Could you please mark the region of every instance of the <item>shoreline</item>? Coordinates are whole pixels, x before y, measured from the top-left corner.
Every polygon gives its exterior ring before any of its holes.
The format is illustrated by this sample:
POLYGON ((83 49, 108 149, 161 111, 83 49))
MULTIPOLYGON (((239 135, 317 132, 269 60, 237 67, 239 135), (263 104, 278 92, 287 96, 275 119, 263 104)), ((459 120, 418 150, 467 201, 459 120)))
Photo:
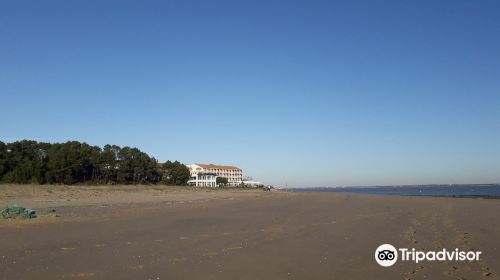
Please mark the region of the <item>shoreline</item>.
POLYGON ((427 195, 405 194, 392 194, 374 193, 354 192, 344 191, 346 192, 338 191, 319 191, 295 190, 291 191, 284 191, 293 193, 295 192, 302 193, 300 192, 307 193, 332 193, 349 194, 375 196, 387 196, 410 197, 428 197, 441 198, 439 197, 446 198, 460 198, 483 199, 500 199, 500 196, 490 195, 427 195))
POLYGON ((288 189, 287 191, 294 192, 301 192, 338 193, 354 193, 374 195, 416 196, 439 197, 466 198, 475 198, 496 199, 500 199, 500 185, 496 184, 492 184, 488 185, 484 184, 464 184, 460 185, 439 186, 433 185, 420 186, 415 185, 401 186, 384 186, 362 187, 337 187, 303 188, 288 189))

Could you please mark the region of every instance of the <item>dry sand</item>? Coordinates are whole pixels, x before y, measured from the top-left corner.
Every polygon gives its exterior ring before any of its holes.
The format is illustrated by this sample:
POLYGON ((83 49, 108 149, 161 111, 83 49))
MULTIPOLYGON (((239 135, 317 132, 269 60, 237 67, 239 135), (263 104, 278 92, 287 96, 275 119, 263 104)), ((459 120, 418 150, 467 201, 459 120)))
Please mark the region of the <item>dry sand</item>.
POLYGON ((32 220, 0 221, 0 279, 340 279, 499 279, 500 267, 500 218, 500 200, 459 198, 404 197, 359 195, 340 193, 296 193, 249 191, 207 191, 182 188, 126 187, 124 191, 118 191, 118 187, 70 187, 8 186, 0 188, 0 205, 16 203, 26 207, 32 207, 49 215, 32 220), (396 246, 427 250, 454 249, 483 251, 479 262, 398 262, 390 268, 382 268, 374 261, 374 249, 382 243, 390 243, 396 246))

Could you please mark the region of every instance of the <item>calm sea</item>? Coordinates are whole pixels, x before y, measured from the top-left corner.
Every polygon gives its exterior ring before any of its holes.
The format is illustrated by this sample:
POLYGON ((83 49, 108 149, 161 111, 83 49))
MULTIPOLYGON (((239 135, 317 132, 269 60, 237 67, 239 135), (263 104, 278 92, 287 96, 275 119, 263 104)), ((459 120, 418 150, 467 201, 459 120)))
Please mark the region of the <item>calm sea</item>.
POLYGON ((458 197, 472 197, 495 198, 500 198, 500 184, 494 184, 490 185, 456 185, 422 186, 391 186, 369 187, 333 187, 311 188, 305 188, 289 189, 289 191, 325 192, 338 192, 361 193, 368 194, 389 195, 412 196, 435 196, 458 197))

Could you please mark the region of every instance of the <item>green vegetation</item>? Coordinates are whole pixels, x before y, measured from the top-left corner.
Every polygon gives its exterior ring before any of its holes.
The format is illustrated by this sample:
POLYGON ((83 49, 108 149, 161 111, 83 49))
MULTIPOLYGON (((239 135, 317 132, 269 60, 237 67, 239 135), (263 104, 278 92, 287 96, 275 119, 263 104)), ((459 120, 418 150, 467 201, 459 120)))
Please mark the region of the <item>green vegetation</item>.
POLYGON ((68 184, 83 183, 106 184, 138 184, 164 182, 179 185, 185 184, 189 178, 189 171, 187 167, 176 161, 159 165, 157 160, 136 148, 124 147, 113 145, 107 145, 102 148, 75 141, 69 141, 65 143, 45 143, 26 140, 6 144, 0 141, 0 183, 18 183, 25 184, 29 183, 40 184, 68 184))
POLYGON ((163 180, 167 183, 171 185, 181 185, 186 184, 190 177, 190 172, 188 168, 184 165, 177 161, 174 162, 168 161, 161 166, 163 175, 163 180))
POLYGON ((221 185, 224 186, 228 184, 228 178, 224 177, 217 177, 216 179, 216 183, 217 185, 221 185))

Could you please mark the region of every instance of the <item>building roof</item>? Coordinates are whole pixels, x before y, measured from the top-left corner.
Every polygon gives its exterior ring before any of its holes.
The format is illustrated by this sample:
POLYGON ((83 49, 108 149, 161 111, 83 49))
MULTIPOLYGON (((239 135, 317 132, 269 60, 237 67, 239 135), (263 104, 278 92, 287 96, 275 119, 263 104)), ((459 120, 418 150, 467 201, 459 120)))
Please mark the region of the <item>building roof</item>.
POLYGON ((233 166, 216 165, 212 164, 200 164, 198 163, 197 165, 203 168, 212 169, 218 169, 235 170, 241 170, 240 168, 233 166))

